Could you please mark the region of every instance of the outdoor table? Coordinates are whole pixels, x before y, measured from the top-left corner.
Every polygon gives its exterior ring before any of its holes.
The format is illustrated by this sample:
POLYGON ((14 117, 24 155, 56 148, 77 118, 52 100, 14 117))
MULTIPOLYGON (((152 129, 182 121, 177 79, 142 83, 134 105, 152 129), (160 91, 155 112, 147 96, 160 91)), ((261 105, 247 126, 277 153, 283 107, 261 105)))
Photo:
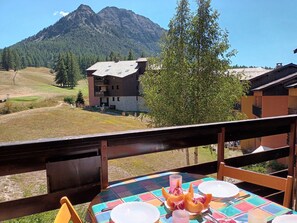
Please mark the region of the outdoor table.
MULTIPOLYGON (((169 184, 169 175, 174 173, 172 171, 164 173, 146 176, 116 183, 111 185, 105 190, 99 193, 91 202, 89 206, 86 219, 94 223, 108 223, 112 222, 110 218, 110 211, 106 211, 102 212, 101 210, 108 207, 111 208, 117 205, 125 202, 138 201, 146 202, 152 204, 157 207, 160 213, 160 218, 159 223, 167 223, 172 222, 171 215, 167 213, 166 208, 163 203, 164 201, 162 194, 161 188, 164 187, 168 190, 169 184)), ((248 211, 253 209, 258 208, 258 214, 267 217, 269 223, 277 216, 285 214, 293 214, 292 210, 271 201, 249 192, 241 189, 240 190, 239 196, 248 194, 252 195, 231 205, 218 201, 212 201, 210 204, 210 208, 212 212, 212 216, 218 220, 222 219, 231 218, 239 223, 248 223, 248 211)), ((183 182, 182 186, 183 190, 187 190, 191 182, 193 184, 194 192, 198 194, 198 185, 205 181, 216 180, 213 178, 202 175, 186 173, 180 173, 183 178, 183 182)), ((190 220, 190 223, 212 222, 204 219, 204 218, 199 217, 196 219, 190 220)))

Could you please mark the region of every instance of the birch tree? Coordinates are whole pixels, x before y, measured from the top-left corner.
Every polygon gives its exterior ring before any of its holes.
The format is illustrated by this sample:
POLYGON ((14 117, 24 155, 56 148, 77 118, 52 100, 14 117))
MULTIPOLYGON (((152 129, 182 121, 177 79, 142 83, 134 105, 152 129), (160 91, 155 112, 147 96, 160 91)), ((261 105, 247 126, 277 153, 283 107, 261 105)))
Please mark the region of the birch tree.
POLYGON ((228 70, 230 63, 230 58, 236 53, 231 50, 228 40, 228 33, 220 28, 218 22, 219 15, 217 11, 212 9, 210 0, 197 0, 197 8, 192 15, 191 11, 190 13, 188 0, 180 0, 176 9, 176 13, 170 22, 168 32, 162 42, 162 52, 160 58, 155 58, 150 60, 147 72, 142 76, 141 81, 144 96, 146 104, 150 111, 151 118, 153 126, 166 126, 192 124, 230 120, 235 119, 233 107, 245 93, 247 86, 241 82, 237 76, 228 74, 228 70))

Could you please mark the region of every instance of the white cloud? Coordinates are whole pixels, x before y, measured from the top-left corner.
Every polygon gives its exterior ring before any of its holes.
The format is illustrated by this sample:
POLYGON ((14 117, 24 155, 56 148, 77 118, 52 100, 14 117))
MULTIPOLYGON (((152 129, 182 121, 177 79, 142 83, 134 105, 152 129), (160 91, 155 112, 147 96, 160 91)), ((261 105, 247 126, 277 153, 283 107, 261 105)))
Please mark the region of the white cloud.
POLYGON ((57 16, 58 15, 62 17, 66 16, 70 13, 68 12, 61 11, 57 11, 52 14, 55 16, 57 16))

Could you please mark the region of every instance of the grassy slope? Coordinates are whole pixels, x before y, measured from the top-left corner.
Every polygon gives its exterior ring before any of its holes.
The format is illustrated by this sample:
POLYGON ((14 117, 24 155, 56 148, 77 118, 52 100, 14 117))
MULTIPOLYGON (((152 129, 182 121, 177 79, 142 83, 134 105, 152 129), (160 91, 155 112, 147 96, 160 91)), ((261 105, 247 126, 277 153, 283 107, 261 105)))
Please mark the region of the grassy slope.
POLYGON ((12 98, 23 96, 31 96, 36 95, 44 97, 50 97, 70 95, 77 95, 77 91, 81 89, 84 95, 87 96, 87 80, 81 80, 76 88, 71 90, 67 89, 60 88, 54 85, 54 75, 50 73, 49 68, 27 68, 22 70, 18 71, 15 79, 15 85, 13 82, 13 78, 16 72, 12 71, 0 71, 0 98, 6 98, 7 94, 9 94, 9 97, 12 98))
POLYGON ((94 112, 85 111, 77 108, 72 108, 66 104, 61 106, 52 108, 44 108, 31 110, 0 116, 0 142, 27 140, 43 138, 51 138, 67 136, 81 135, 119 131, 134 129, 146 128, 145 124, 136 119, 131 117, 115 116, 107 115, 94 112))

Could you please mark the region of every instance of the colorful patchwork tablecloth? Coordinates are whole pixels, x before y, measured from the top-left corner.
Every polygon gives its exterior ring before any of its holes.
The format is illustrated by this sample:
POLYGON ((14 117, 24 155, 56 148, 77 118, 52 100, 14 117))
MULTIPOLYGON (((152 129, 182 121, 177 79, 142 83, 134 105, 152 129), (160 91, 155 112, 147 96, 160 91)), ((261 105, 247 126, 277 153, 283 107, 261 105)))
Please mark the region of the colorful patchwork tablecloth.
MULTIPOLYGON (((112 222, 110 219, 110 211, 106 211, 102 212, 102 209, 115 207, 117 205, 125 202, 140 201, 149 203, 157 207, 160 213, 160 223, 168 223, 172 222, 171 214, 166 209, 163 203, 164 201, 162 194, 161 188, 164 187, 168 190, 169 183, 168 176, 173 173, 171 172, 161 174, 142 177, 112 185, 106 190, 101 192, 98 196, 100 196, 101 203, 92 206, 93 213, 98 223, 108 223, 112 222)), ((210 208, 212 212, 212 216, 219 220, 231 218, 238 223, 248 223, 247 216, 248 211, 257 208, 258 215, 261 215, 267 217, 269 223, 276 216, 284 214, 291 214, 292 210, 270 201, 266 199, 250 193, 251 196, 247 198, 230 205, 226 205, 226 203, 212 201, 210 204, 210 208)), ((191 175, 186 173, 180 173, 183 177, 182 189, 187 190, 192 182, 195 193, 198 193, 198 185, 205 181, 215 180, 216 179, 207 177, 199 180, 191 175)), ((202 223, 212 222, 203 217, 199 216, 189 222, 191 223, 204 222, 202 223)), ((241 190, 239 195, 243 195, 249 193, 248 191, 241 190)))

